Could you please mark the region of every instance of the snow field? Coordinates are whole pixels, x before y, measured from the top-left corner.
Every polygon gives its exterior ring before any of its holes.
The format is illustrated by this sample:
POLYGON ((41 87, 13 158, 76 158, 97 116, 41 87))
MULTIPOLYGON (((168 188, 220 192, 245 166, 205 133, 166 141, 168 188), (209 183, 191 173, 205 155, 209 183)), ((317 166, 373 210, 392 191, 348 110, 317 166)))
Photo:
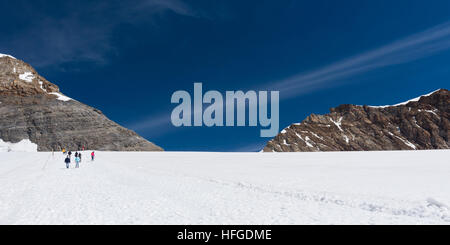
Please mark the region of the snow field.
POLYGON ((73 154, 71 169, 65 169, 63 153, 32 153, 16 152, 0 153, 0 224, 450 224, 450 160, 450 150, 431 150, 427 151, 356 152, 288 153, 215 153, 193 152, 96 152, 96 161, 90 162, 90 152, 84 151, 80 169, 74 169, 73 154))

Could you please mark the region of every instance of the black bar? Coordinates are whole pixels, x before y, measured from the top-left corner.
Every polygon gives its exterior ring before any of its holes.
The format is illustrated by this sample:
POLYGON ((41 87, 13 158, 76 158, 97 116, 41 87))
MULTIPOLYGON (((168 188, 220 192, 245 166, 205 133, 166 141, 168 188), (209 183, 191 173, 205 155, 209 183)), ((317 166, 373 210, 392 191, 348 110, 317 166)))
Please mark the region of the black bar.
POLYGON ((55 239, 63 243, 69 242, 103 242, 109 241, 119 244, 123 243, 128 244, 131 240, 138 241, 142 244, 148 244, 154 241, 201 244, 222 243, 243 243, 256 242, 260 244, 276 244, 283 241, 295 242, 291 244, 311 244, 327 242, 349 242, 363 244, 370 242, 379 242, 383 244, 395 242, 405 242, 405 240, 416 240, 433 237, 446 236, 450 231, 449 226, 284 226, 252 226, 231 226, 207 225, 171 226, 158 225, 154 226, 4 226, 0 227, 2 240, 9 236, 15 240, 32 238, 34 242, 42 238, 48 241, 55 239))

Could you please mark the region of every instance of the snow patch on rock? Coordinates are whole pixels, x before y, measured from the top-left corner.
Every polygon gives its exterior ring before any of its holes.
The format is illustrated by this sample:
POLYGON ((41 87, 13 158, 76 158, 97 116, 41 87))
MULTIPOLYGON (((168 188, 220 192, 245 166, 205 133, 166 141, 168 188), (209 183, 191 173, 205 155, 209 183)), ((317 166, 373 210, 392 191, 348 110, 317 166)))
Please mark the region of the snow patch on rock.
POLYGON ((320 139, 323 140, 323 137, 320 136, 313 132, 310 133, 315 136, 315 137, 320 139))
POLYGON ((305 140, 306 145, 309 147, 315 147, 310 143, 314 143, 313 140, 312 142, 308 136, 306 136, 304 142, 305 140))
POLYGON ((301 135, 297 133, 295 133, 297 137, 301 139, 308 147, 315 147, 311 144, 310 139, 307 135, 304 140, 301 135))
POLYGON ((424 111, 425 112, 431 113, 437 116, 438 117, 439 117, 438 113, 437 115, 435 111, 438 111, 436 110, 423 110, 419 109, 418 111, 420 112, 424 111))
POLYGON ((19 77, 20 79, 25 81, 28 82, 32 82, 33 78, 34 80, 34 75, 30 72, 24 72, 24 73, 19 75, 19 77))
POLYGON ((349 143, 349 138, 345 135, 343 135, 343 137, 347 144, 349 143))
POLYGON ((341 117, 337 120, 339 121, 334 121, 331 117, 330 119, 338 128, 340 131, 343 131, 341 127, 342 117, 341 117))
POLYGON ((421 128, 422 128, 419 124, 418 126, 417 120, 415 116, 413 116, 413 123, 414 123, 416 127, 421 128))
POLYGON ((41 81, 39 81, 39 83, 41 90, 44 90, 42 91, 47 92, 43 87, 43 82, 41 81))
POLYGON ((389 133, 390 135, 395 137, 402 141, 404 144, 415 150, 416 150, 416 146, 407 140, 400 138, 402 137, 397 136, 390 132, 389 133))

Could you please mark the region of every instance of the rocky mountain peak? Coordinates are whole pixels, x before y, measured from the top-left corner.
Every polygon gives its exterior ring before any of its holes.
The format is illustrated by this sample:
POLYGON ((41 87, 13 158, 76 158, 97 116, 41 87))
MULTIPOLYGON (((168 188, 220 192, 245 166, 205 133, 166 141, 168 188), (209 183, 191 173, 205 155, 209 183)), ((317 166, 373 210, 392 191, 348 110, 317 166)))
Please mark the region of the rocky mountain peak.
POLYGON ((300 123, 293 124, 283 130, 273 139, 268 142, 263 151, 289 152, 294 151, 344 151, 367 150, 404 150, 427 149, 446 149, 450 148, 449 140, 450 136, 449 107, 450 97, 448 89, 440 89, 431 93, 394 105, 380 106, 356 105, 346 104, 330 109, 330 113, 323 115, 312 114, 300 123))
POLYGON ((48 81, 36 72, 34 68, 28 64, 9 55, 0 55, 0 144, 13 145, 23 141, 29 142, 36 145, 39 151, 58 151, 63 148, 74 150, 85 148, 86 149, 122 151, 159 151, 163 149, 141 137, 131 130, 124 128, 109 119, 98 110, 63 95, 59 90, 58 86, 48 81))

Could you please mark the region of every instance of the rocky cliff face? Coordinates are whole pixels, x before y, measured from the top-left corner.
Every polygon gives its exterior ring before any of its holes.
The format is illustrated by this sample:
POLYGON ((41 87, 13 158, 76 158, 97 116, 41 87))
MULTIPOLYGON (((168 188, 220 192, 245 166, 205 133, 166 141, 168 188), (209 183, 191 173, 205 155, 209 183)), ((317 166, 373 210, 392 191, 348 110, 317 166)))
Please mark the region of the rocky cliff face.
POLYGON ((393 106, 369 106, 343 105, 330 109, 330 113, 325 115, 310 115, 303 122, 291 125, 285 129, 273 139, 269 141, 263 150, 265 152, 330 151, 360 151, 383 150, 410 150, 433 149, 450 149, 449 136, 450 124, 449 120, 450 110, 449 104, 450 100, 449 90, 441 89, 430 94, 393 106))
POLYGON ((6 142, 15 143, 27 139, 36 144, 39 151, 59 150, 63 148, 75 150, 79 149, 83 146, 87 149, 119 151, 162 151, 160 147, 144 139, 132 131, 122 127, 109 119, 100 111, 65 96, 60 92, 58 87, 41 76, 29 65, 10 56, 0 54, 0 139, 6 142))

